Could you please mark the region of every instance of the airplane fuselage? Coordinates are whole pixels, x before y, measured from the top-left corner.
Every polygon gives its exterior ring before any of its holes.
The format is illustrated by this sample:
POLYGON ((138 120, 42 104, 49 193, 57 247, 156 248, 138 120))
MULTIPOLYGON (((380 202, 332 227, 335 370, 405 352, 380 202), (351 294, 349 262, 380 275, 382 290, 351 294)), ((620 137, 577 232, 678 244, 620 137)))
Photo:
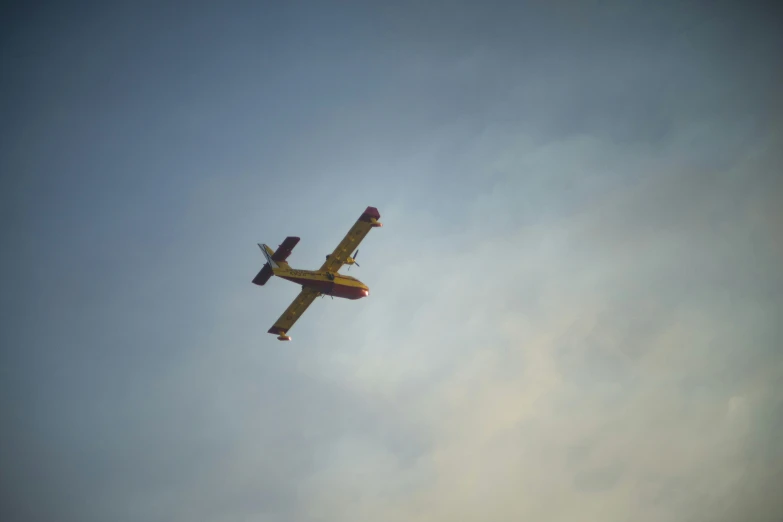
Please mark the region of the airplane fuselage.
POLYGON ((305 287, 311 288, 325 295, 354 300, 360 299, 369 295, 369 288, 360 281, 352 277, 344 275, 338 273, 332 274, 328 272, 292 269, 284 270, 275 269, 275 275, 305 287))

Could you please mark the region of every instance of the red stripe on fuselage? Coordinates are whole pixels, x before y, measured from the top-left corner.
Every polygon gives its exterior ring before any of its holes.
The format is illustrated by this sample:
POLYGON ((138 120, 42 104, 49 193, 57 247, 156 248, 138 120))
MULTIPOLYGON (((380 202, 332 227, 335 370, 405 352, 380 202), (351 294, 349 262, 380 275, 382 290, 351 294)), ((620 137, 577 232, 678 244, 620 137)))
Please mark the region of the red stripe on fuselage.
POLYGON ((316 280, 304 278, 280 276, 285 279, 303 286, 315 289, 325 295, 354 300, 362 298, 368 295, 367 291, 359 287, 340 284, 339 280, 331 281, 316 280))

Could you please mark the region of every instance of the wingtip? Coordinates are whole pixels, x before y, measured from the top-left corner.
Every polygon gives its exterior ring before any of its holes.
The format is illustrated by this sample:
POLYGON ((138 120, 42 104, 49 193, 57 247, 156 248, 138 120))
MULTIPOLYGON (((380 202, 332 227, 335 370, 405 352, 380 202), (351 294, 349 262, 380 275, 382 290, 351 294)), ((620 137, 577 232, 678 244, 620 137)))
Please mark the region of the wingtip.
POLYGON ((377 208, 370 206, 368 206, 360 218, 360 220, 367 221, 369 222, 373 219, 380 220, 381 216, 377 208))

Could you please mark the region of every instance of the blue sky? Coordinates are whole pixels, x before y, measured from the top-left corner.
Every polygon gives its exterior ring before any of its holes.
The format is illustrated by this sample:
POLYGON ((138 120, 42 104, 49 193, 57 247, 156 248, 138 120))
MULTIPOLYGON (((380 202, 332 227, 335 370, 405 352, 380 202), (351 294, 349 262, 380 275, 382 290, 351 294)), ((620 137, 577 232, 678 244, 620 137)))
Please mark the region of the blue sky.
POLYGON ((783 508, 778 492, 783 455, 777 440, 783 424, 781 181, 783 141, 777 58, 783 43, 770 9, 724 2, 631 2, 397 3, 386 5, 320 3, 193 6, 6 7, 0 28, 3 244, 0 463, 3 519, 76 521, 311 520, 776 520, 783 508), (289 260, 296 267, 317 268, 368 204, 379 208, 385 227, 372 231, 361 246, 361 267, 350 271, 372 289, 369 299, 317 301, 291 332, 293 343, 280 343, 266 331, 299 290, 281 279, 259 288, 249 283, 263 263, 256 242, 278 245, 289 234, 303 238, 289 260))

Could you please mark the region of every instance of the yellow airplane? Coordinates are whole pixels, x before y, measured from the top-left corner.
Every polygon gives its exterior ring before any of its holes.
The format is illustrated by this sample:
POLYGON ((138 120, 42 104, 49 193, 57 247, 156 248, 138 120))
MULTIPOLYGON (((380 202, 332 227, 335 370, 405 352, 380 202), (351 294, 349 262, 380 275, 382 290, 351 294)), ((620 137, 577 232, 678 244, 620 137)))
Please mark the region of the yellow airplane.
POLYGON ((326 259, 322 266, 316 271, 292 269, 286 261, 293 249, 299 241, 300 237, 287 237, 275 252, 265 244, 258 244, 267 261, 252 282, 261 287, 274 275, 301 285, 301 292, 270 329, 268 333, 278 335, 277 340, 290 341, 291 337, 286 334, 317 297, 326 295, 354 300, 369 296, 369 287, 353 277, 336 273, 344 264, 361 266, 355 260, 358 253, 358 245, 373 227, 382 227, 378 210, 374 207, 367 207, 332 254, 326 255, 326 259), (356 248, 354 255, 348 255, 356 248))

